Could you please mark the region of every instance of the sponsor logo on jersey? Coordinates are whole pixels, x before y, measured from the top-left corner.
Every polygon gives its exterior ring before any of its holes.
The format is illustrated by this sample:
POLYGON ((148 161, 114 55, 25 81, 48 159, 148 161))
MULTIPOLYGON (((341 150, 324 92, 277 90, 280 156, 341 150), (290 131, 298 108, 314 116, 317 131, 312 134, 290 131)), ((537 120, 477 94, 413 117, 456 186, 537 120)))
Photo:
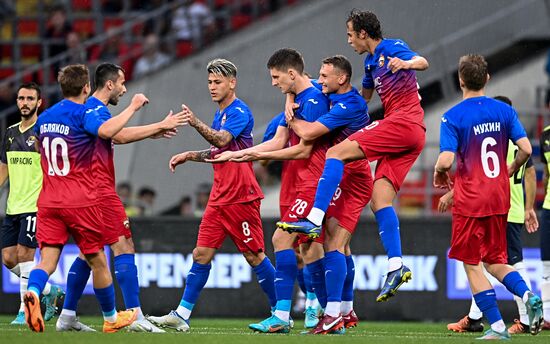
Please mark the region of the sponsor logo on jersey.
POLYGON ((26 144, 30 147, 34 145, 36 141, 36 137, 34 136, 29 136, 27 140, 26 139, 26 144))
POLYGON ((225 117, 227 117, 225 113, 224 113, 221 120, 221 125, 222 127, 225 123, 227 118, 225 117))
POLYGON ((15 164, 24 165, 32 165, 33 163, 33 162, 32 158, 28 157, 10 157, 9 163, 12 164, 17 165, 15 164))
POLYGON ((378 60, 378 65, 379 67, 383 67, 385 63, 385 58, 383 54, 381 54, 378 60))

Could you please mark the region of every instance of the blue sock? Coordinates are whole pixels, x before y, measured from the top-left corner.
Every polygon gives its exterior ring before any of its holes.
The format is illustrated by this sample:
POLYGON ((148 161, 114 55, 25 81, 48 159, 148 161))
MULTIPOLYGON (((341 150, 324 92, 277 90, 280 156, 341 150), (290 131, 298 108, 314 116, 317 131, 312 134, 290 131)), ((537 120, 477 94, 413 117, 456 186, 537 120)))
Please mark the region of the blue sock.
POLYGON ((341 160, 331 158, 326 160, 322 176, 319 180, 313 207, 320 209, 326 212, 337 188, 343 176, 344 164, 341 160))
POLYGON ((502 319, 502 318, 497 305, 496 296, 494 289, 488 289, 490 290, 483 291, 474 295, 474 299, 478 307, 488 320, 490 324, 493 324, 502 319))
POLYGON ((530 290, 521 276, 517 271, 514 271, 509 273, 503 278, 502 283, 510 292, 519 297, 522 298, 524 294, 530 290))
POLYGON ((200 293, 204 287, 208 280, 209 275, 211 267, 211 264, 201 264, 194 261, 192 267, 187 276, 185 290, 181 301, 185 303, 184 307, 191 309, 196 302, 198 298, 200 293), (188 308, 187 306, 192 307, 188 308))
POLYGON ((30 291, 35 292, 39 297, 42 292, 49 278, 49 276, 47 272, 41 269, 33 269, 29 275, 28 286, 27 290, 30 291))
POLYGON ((303 270, 302 268, 303 273, 304 283, 305 292, 306 296, 313 292, 314 295, 314 292, 312 284, 312 278, 310 272, 308 268, 304 266, 303 270))
POLYGON ((324 258, 323 258, 309 264, 308 263, 306 268, 308 269, 311 276, 312 287, 322 308, 326 308, 327 302, 327 293, 325 281, 325 271, 324 258))
POLYGON ((139 292, 140 294, 137 271, 137 267, 135 263, 135 254, 123 254, 114 257, 114 263, 115 275, 123 295, 126 309, 140 307, 139 292))
POLYGON ((307 293, 306 287, 305 284, 304 271, 305 269, 303 268, 299 268, 297 274, 297 281, 301 291, 305 294, 307 293))
POLYGON ((274 283, 275 275, 275 269, 272 264, 268 257, 265 258, 260 264, 253 268, 253 269, 257 276, 258 281, 265 294, 268 296, 269 302, 271 307, 275 307, 277 300, 275 293, 275 287, 274 283))
POLYGON ((91 273, 91 269, 87 263, 83 260, 81 258, 77 257, 71 266, 67 278, 67 288, 65 296, 64 301, 63 309, 71 310, 76 312, 79 299, 80 299, 86 286, 86 284, 89 278, 91 273))
POLYGON ((353 288, 355 272, 355 267, 353 257, 350 255, 345 257, 347 270, 342 293, 342 301, 353 301, 354 297, 354 292, 353 288))
POLYGON ((379 234, 388 258, 398 257, 402 257, 399 227, 399 221, 397 216, 393 207, 389 206, 390 207, 383 208, 375 212, 375 217, 379 227, 379 234))
POLYGON ((344 282, 347 272, 345 255, 337 250, 325 253, 325 278, 327 297, 327 302, 341 302, 344 282))
POLYGON ((113 284, 111 283, 108 287, 99 289, 95 288, 94 287, 94 291, 100 305, 102 312, 104 316, 112 316, 116 312, 115 307, 115 293, 113 284))
POLYGON ((290 311, 290 301, 292 300, 292 296, 297 273, 297 263, 295 254, 293 249, 289 249, 275 252, 276 261, 275 286, 277 302, 277 310, 290 311), (278 301, 285 301, 282 303, 278 301), (280 308, 281 304, 284 306, 280 308))

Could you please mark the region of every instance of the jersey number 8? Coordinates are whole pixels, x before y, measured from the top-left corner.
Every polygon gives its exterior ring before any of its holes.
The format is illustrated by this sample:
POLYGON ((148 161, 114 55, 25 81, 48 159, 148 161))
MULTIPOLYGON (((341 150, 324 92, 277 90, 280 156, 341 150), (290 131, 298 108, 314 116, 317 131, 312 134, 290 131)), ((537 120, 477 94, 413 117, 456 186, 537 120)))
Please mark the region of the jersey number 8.
POLYGON ((68 156, 68 146, 66 142, 63 138, 59 137, 53 138, 50 145, 50 137, 45 137, 42 142, 42 146, 44 150, 46 157, 48 165, 48 175, 66 176, 69 172, 70 168, 70 164, 68 156), (62 160, 62 166, 60 169, 58 162, 58 157, 60 156, 62 160), (58 150, 60 150, 60 155, 58 155, 58 150))

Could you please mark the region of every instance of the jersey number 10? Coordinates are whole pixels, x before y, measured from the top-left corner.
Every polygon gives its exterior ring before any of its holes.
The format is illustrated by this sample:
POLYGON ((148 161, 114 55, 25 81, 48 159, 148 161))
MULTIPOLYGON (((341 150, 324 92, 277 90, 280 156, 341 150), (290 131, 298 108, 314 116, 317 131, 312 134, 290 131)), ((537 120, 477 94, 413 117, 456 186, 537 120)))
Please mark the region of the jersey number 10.
POLYGON ((42 142, 42 146, 47 160, 48 166, 48 175, 66 176, 69 172, 70 168, 70 164, 68 156, 68 146, 66 142, 63 138, 59 137, 53 138, 50 145, 50 137, 45 137, 42 142), (62 167, 60 168, 58 160, 61 156, 62 163, 62 167), (58 150, 60 150, 60 155, 58 155, 58 150))

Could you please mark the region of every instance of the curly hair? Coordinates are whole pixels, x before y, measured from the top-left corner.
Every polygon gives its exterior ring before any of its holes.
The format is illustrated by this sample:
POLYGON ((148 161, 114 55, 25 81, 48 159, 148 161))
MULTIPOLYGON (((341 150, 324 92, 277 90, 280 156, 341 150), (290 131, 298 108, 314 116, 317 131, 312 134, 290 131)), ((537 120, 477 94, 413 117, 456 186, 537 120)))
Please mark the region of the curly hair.
POLYGON ((383 39, 382 32, 380 22, 377 17, 373 12, 367 11, 362 11, 358 9, 352 9, 345 23, 349 23, 351 22, 353 30, 358 33, 363 30, 367 33, 370 38, 375 39, 383 39))

